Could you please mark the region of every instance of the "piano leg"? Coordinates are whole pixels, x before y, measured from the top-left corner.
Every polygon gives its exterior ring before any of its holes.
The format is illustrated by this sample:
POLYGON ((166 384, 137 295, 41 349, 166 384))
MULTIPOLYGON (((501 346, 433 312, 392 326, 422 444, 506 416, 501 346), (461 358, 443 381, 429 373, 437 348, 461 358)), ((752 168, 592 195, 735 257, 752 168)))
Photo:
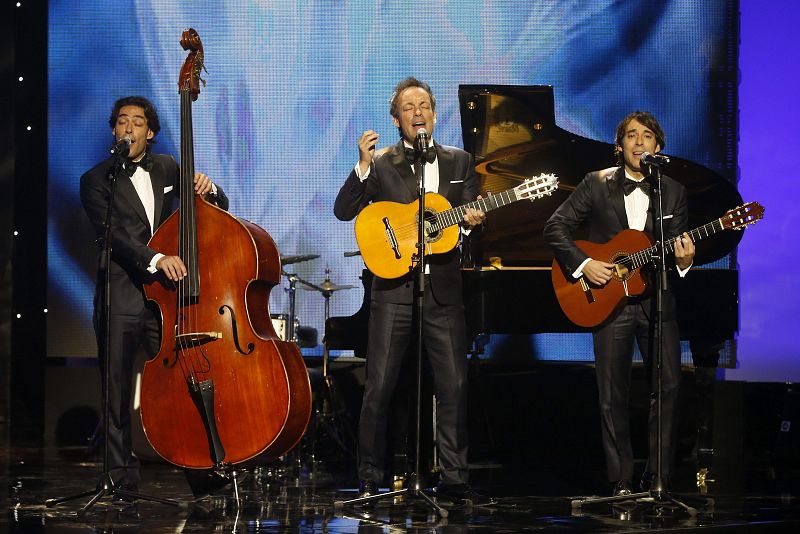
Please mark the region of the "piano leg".
POLYGON ((696 408, 696 419, 697 427, 695 448, 696 452, 697 484, 700 493, 707 493, 709 484, 714 482, 712 470, 714 453, 713 440, 714 405, 716 373, 720 356, 721 343, 712 342, 707 339, 695 339, 690 341, 690 345, 695 368, 696 408))
POLYGON ((488 442, 489 450, 496 450, 496 446, 492 423, 492 419, 489 414, 488 408, 491 404, 486 394, 482 372, 480 359, 480 355, 483 354, 485 346, 489 343, 490 338, 490 334, 479 334, 474 337, 468 353, 469 362, 468 375, 470 402, 470 411, 478 404, 482 420, 481 427, 486 429, 485 437, 488 442))

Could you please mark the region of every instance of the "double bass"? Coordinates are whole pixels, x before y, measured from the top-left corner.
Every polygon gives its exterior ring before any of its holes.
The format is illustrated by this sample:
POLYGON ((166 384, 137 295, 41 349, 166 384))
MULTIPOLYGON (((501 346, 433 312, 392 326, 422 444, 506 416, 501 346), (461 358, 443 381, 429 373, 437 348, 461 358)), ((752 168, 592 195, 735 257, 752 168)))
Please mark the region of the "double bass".
POLYGON ((188 274, 176 284, 162 275, 145 287, 145 295, 158 305, 162 321, 162 338, 158 354, 145 364, 141 384, 141 414, 144 431, 153 448, 163 459, 183 468, 206 469, 267 461, 280 457, 296 445, 304 433, 310 417, 311 393, 307 370, 296 344, 280 340, 271 324, 268 301, 271 288, 280 283, 281 269, 278 249, 268 233, 256 225, 228 214, 194 193, 194 160, 191 107, 199 94, 200 73, 203 66, 203 47, 197 32, 190 28, 182 33, 181 46, 190 52, 180 71, 181 128, 180 205, 152 237, 149 246, 168 255, 178 255, 185 263, 188 274))

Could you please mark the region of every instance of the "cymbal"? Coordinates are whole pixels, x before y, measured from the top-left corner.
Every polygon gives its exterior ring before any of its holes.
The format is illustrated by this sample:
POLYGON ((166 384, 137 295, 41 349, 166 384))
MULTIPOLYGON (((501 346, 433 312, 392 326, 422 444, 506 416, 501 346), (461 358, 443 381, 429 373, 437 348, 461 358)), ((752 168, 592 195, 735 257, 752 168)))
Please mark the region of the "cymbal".
POLYGON ((305 286, 301 286, 301 289, 308 290, 308 291, 315 290, 319 291, 320 290, 332 292, 347 289, 351 289, 357 287, 353 285, 340 285, 332 283, 330 280, 325 280, 324 282, 318 285, 313 287, 305 286))
POLYGON ((311 260, 321 257, 317 254, 309 254, 307 255, 289 255, 280 257, 281 263, 283 265, 287 265, 311 260))

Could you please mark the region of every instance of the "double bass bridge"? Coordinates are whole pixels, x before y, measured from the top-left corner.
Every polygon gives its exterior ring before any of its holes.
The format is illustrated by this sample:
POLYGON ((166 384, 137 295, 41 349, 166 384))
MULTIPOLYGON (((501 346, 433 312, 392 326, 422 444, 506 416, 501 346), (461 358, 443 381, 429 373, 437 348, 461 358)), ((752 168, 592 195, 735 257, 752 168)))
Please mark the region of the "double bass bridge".
POLYGON ((187 333, 175 334, 176 346, 182 348, 187 348, 199 346, 222 338, 223 336, 222 332, 191 332, 187 333))

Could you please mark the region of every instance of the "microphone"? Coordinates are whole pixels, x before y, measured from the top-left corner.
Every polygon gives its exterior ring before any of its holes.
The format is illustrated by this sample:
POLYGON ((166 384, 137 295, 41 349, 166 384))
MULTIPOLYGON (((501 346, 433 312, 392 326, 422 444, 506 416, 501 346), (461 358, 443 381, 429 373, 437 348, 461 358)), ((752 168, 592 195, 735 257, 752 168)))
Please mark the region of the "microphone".
POLYGON ((424 153, 427 149, 428 145, 428 131, 424 128, 420 128, 417 132, 414 147, 416 151, 420 153, 424 153))
POLYGON ((652 154, 647 152, 643 152, 640 157, 640 164, 648 164, 657 165, 666 164, 670 162, 670 158, 668 156, 660 154, 652 154))
POLYGON ((125 136, 114 144, 110 150, 111 154, 116 155, 121 157, 125 157, 129 154, 130 146, 132 142, 129 136, 125 136))

